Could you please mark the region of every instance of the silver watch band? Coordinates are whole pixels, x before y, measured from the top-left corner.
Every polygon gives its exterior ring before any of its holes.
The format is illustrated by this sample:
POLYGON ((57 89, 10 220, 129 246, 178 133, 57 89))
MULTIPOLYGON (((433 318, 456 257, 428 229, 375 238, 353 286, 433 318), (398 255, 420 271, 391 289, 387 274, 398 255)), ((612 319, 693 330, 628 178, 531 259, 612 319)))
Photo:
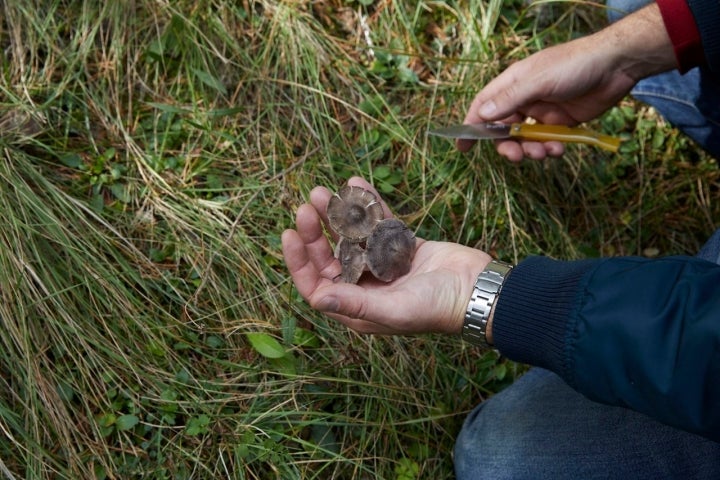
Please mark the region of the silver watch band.
POLYGON ((486 346, 491 346, 486 337, 487 325, 490 314, 504 282, 512 269, 511 265, 493 260, 487 266, 478 276, 467 309, 462 332, 462 336, 464 340, 475 345, 486 346))

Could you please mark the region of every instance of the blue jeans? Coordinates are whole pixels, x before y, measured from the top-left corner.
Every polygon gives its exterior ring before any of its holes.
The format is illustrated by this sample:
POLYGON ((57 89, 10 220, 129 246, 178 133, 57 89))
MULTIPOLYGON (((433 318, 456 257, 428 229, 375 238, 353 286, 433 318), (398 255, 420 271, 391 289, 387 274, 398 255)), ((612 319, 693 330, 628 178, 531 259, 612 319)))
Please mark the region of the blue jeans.
POLYGON ((476 407, 467 418, 456 443, 454 461, 457 480, 502 479, 525 480, 654 479, 720 479, 720 445, 707 439, 661 424, 642 414, 626 409, 592 402, 570 388, 555 374, 539 368, 533 368, 509 387, 476 407))

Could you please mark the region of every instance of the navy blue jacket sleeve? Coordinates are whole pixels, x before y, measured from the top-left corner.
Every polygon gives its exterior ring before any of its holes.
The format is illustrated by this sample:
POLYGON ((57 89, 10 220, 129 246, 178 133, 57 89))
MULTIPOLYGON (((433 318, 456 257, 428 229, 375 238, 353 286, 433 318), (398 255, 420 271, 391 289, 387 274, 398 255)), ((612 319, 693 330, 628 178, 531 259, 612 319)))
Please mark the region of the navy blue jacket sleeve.
POLYGON ((688 5, 693 13, 700 36, 707 64, 714 73, 720 74, 720 2, 716 0, 688 0, 688 5))
POLYGON ((508 277, 496 304, 492 328, 494 343, 501 353, 514 360, 550 369, 558 374, 571 386, 589 398, 604 403, 627 407, 646 414, 664 423, 720 441, 720 265, 693 257, 671 257, 655 259, 628 257, 564 262, 541 257, 531 257, 518 265, 508 277))

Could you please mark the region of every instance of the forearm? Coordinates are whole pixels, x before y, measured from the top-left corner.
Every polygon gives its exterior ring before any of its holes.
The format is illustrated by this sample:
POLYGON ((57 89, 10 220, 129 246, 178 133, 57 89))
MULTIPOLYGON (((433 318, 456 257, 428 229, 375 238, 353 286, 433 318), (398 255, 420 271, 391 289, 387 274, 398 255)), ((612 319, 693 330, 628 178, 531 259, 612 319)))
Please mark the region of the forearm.
POLYGON ((717 287, 720 283, 720 266, 690 257, 678 257, 655 260, 628 258, 563 262, 536 257, 520 263, 506 281, 494 312, 492 335, 495 346, 509 358, 555 371, 573 387, 590 398, 601 402, 628 407, 647 414, 665 423, 720 440, 720 388, 717 379, 720 362, 717 346, 720 341, 720 303, 717 287))
POLYGON ((584 39, 588 49, 603 49, 611 55, 609 69, 621 71, 636 81, 652 75, 673 69, 677 66, 673 45, 665 27, 662 16, 657 4, 653 3, 612 24, 606 28, 584 39))

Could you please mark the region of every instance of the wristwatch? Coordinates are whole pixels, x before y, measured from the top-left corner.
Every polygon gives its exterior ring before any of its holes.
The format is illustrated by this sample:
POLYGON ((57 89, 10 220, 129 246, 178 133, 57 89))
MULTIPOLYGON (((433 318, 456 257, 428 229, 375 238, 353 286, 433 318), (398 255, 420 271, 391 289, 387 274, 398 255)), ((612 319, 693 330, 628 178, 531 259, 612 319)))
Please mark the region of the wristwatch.
POLYGON ((491 346, 486 337, 487 325, 490 314, 501 290, 503 283, 512 270, 512 265, 493 260, 487 266, 478 276, 466 311, 462 333, 462 338, 469 343, 480 346, 491 346))

